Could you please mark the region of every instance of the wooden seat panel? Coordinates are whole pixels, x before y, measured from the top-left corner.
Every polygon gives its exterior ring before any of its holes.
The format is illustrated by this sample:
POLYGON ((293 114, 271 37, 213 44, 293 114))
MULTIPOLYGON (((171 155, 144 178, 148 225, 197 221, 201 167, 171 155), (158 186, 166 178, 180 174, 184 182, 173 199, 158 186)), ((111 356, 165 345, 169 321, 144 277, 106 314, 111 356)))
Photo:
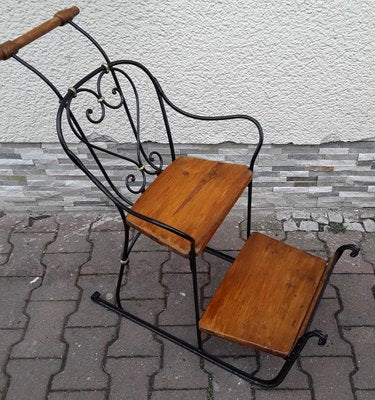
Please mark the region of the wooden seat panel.
POLYGON ((202 331, 279 356, 285 357, 290 353, 299 337, 303 334, 302 327, 306 327, 306 318, 310 316, 317 300, 317 293, 322 286, 321 281, 324 274, 326 261, 259 233, 254 233, 249 238, 223 280, 200 320, 199 326, 202 331))
MULTIPOLYGON (((173 161, 155 180, 138 199, 132 209, 143 215, 150 217, 167 224, 186 233, 195 239, 197 255, 201 253, 211 238, 252 178, 252 174, 248 167, 243 165, 212 161, 186 156, 182 156, 173 161)), ((129 224, 160 243, 168 246, 173 250, 184 256, 188 256, 190 249, 190 242, 168 231, 129 214, 127 220, 129 224)))

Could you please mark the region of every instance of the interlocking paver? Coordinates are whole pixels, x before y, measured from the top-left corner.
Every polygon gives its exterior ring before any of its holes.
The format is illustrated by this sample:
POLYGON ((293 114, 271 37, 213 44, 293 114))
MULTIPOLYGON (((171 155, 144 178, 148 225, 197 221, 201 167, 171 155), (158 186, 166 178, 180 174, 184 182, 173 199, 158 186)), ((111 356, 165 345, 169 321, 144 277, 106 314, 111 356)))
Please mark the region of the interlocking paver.
POLYGON ((107 231, 123 231, 124 227, 119 213, 109 213, 108 211, 108 213, 101 215, 98 216, 96 221, 92 223, 91 232, 96 232, 96 231, 100 232, 107 231))
POLYGON ((161 264, 169 258, 168 252, 154 252, 151 257, 150 254, 146 252, 134 253, 130 255, 130 262, 126 280, 126 284, 122 291, 122 297, 127 299, 132 298, 163 298, 165 295, 165 289, 160 283, 161 264))
MULTIPOLYGON (((341 257, 334 270, 334 273, 368 273, 373 274, 374 272, 372 265, 364 260, 363 256, 361 251, 358 256, 354 258, 350 256, 350 251, 345 251, 341 257)), ((320 232, 318 235, 320 239, 325 241, 327 245, 329 252, 329 256, 332 257, 337 248, 345 244, 349 244, 353 243, 358 245, 362 239, 362 234, 359 232, 348 232, 344 234, 336 234, 328 232, 320 232)))
POLYGON ((370 262, 375 265, 375 233, 367 233, 364 239, 361 243, 362 252, 364 253, 366 260, 370 262))
POLYGON ((12 346, 22 338, 23 333, 23 329, 11 329, 1 330, 0 328, 0 395, 5 392, 6 387, 8 379, 4 372, 6 363, 12 346))
POLYGON ((71 327, 76 326, 80 327, 91 326, 112 326, 116 325, 118 318, 116 314, 107 311, 91 300, 91 296, 95 291, 99 291, 104 296, 102 297, 114 299, 114 292, 117 278, 113 275, 98 275, 100 276, 92 275, 81 275, 78 281, 78 285, 82 288, 82 296, 77 311, 72 314, 68 320, 67 326, 71 327))
POLYGON ((91 274, 118 273, 120 266, 121 253, 124 240, 124 233, 119 231, 107 231, 103 232, 91 232, 89 239, 93 245, 92 256, 89 262, 84 265, 81 270, 81 274, 91 274))
POLYGON ((67 253, 63 254, 47 254, 43 257, 42 262, 46 267, 46 271, 41 286, 34 290, 31 297, 31 300, 76 300, 79 296, 79 289, 75 285, 76 279, 77 281, 80 266, 88 259, 89 255, 88 253, 67 253))
MULTIPOLYGON (((168 293, 167 306, 165 310, 159 315, 159 323, 162 325, 187 325, 196 323, 195 321, 193 287, 192 276, 191 274, 164 274, 162 280, 163 285, 165 285, 168 293)), ((199 273, 197 278, 198 280, 198 287, 202 287, 207 281, 207 274, 199 273)))
POLYGON ((318 239, 316 233, 310 232, 289 232, 287 235, 287 239, 285 242, 286 244, 302 249, 311 253, 316 254, 316 252, 320 252, 325 253, 324 243, 318 239))
MULTIPOLYGON (((108 356, 120 357, 141 356, 160 356, 161 348, 160 341, 153 340, 153 333, 146 329, 122 317, 120 324, 120 328, 118 334, 118 338, 108 349, 108 356)), ((122 305, 125 310, 134 314, 142 318, 151 323, 155 324, 157 315, 159 313, 164 309, 164 301, 160 300, 133 300, 131 301, 122 301, 122 305)))
POLYGON ((83 391, 73 392, 71 391, 67 392, 62 391, 58 392, 50 392, 48 396, 48 400, 105 400, 106 398, 106 392, 104 391, 83 391))
POLYGON ((141 235, 138 239, 133 248, 133 251, 138 252, 153 252, 164 251, 168 250, 167 247, 160 244, 156 242, 148 237, 144 235, 141 235))
POLYGON ((371 390, 367 391, 363 390, 359 390, 355 392, 357 393, 356 394, 357 400, 374 400, 375 398, 375 391, 371 390))
POLYGON ((315 316, 312 322, 309 330, 313 330, 316 329, 324 331, 328 336, 327 343, 323 346, 319 346, 317 339, 310 339, 303 350, 303 355, 310 355, 314 356, 327 355, 351 355, 351 349, 349 344, 340 337, 335 317, 335 313, 339 311, 340 307, 337 299, 322 299, 319 305, 315 316))
MULTIPOLYGON (((113 301, 123 238, 122 223, 117 213, 91 214, 67 214, 56 216, 34 215, 0 215, 0 264, 18 277, 0 276, 0 363, 12 377, 10 381, 5 373, 0 374, 0 391, 9 388, 8 394, 3 400, 45 398, 49 379, 52 385, 48 400, 161 399, 211 399, 294 400, 349 399, 364 400, 375 398, 372 368, 375 358, 372 349, 375 320, 375 299, 373 295, 375 250, 375 234, 352 231, 336 235, 331 232, 288 232, 287 243, 324 257, 342 244, 352 242, 361 244, 361 257, 350 258, 347 251, 337 265, 323 298, 310 329, 321 329, 328 334, 328 344, 322 347, 314 340, 309 341, 302 353, 302 357, 281 386, 274 390, 264 390, 254 387, 227 372, 123 318, 122 319, 91 301, 92 291, 99 290, 107 300, 113 301), (37 357, 59 357, 52 359, 41 359, 37 357)), ((142 235, 126 269, 121 295, 125 309, 151 322, 157 321, 169 331, 196 346, 195 326, 168 326, 195 323, 189 262, 142 235)), ((204 334, 204 350, 249 371, 256 369, 255 350, 204 334)), ((215 291, 231 264, 206 253, 197 260, 200 291, 204 296, 203 308, 215 291)), ((234 256, 238 253, 237 248, 245 236, 245 223, 237 224, 242 217, 236 213, 228 218, 212 240, 212 246, 234 256)), ((264 231, 279 240, 286 240, 281 221, 274 219, 274 211, 267 210, 253 217, 253 229, 264 231)), ((258 376, 271 378, 278 370, 284 360, 263 354, 259 357, 261 368, 258 376)))
POLYGON ((6 371, 11 377, 9 387, 6 396, 6 400, 19 400, 44 399, 47 393, 47 388, 50 377, 59 370, 61 364, 61 360, 51 359, 16 359, 9 361, 6 371))
POLYGON ((44 272, 44 267, 40 261, 44 250, 48 243, 52 242, 54 238, 54 233, 24 233, 21 232, 17 233, 13 233, 10 238, 11 243, 13 244, 14 248, 7 263, 0 267, 0 276, 42 276, 44 272))
POLYGON ((354 387, 362 389, 375 389, 375 373, 374 369, 375 363, 375 326, 371 327, 359 327, 345 328, 343 331, 344 337, 353 345, 358 369, 353 376, 354 387))
POLYGON ((213 248, 227 251, 240 250, 245 242, 241 237, 241 233, 239 225, 243 219, 242 215, 234 214, 230 214, 223 222, 218 229, 215 234, 210 241, 208 245, 213 248))
POLYGON ((375 325, 375 301, 372 290, 375 284, 375 275, 334 274, 331 278, 331 283, 338 288, 343 304, 344 309, 338 314, 338 320, 340 325, 361 325, 365 324, 370 325, 375 325))
MULTIPOLYGON (((209 264, 209 269, 210 273, 209 275, 210 279, 207 285, 204 286, 203 292, 205 297, 211 298, 214 294, 220 283, 224 277, 229 268, 231 264, 230 263, 215 256, 210 254, 204 254, 204 258, 209 264)), ((229 255, 233 257, 235 256, 234 252, 228 252, 229 255)))
MULTIPOLYGON (((210 363, 205 361, 204 364, 205 365, 204 369, 212 374, 212 386, 213 396, 215 400, 225 400, 230 399, 243 400, 247 400, 251 398, 251 385, 246 381, 210 363)), ((249 372, 255 371, 257 367, 257 363, 255 357, 245 357, 240 359, 226 358, 225 361, 237 367, 249 372)))
POLYGON ((22 222, 25 217, 20 215, 8 215, 2 212, 0 215, 0 254, 7 254, 11 251, 12 247, 9 241, 9 236, 12 230, 17 224, 22 222))
POLYGON ((72 252, 86 252, 90 251, 90 244, 86 239, 86 238, 90 224, 96 219, 96 215, 84 214, 83 215, 77 214, 72 214, 64 213, 58 215, 56 218, 57 222, 60 226, 56 240, 47 248, 47 253, 72 252))
POLYGON ((54 232, 58 229, 58 225, 56 221, 56 217, 52 215, 30 215, 15 226, 14 232, 23 232, 27 233, 40 232, 54 232))
MULTIPOLYGON (((154 389, 200 389, 208 387, 208 374, 201 369, 199 357, 164 339, 160 339, 164 344, 164 351, 163 362, 161 370, 155 375, 154 384, 154 389)), ((169 328, 168 331, 175 335, 195 344, 195 329, 190 327, 181 327, 169 328)))
POLYGON ((255 390, 255 400, 313 400, 311 392, 307 390, 281 390, 269 391, 255 390))
POLYGON ((39 282, 29 277, 27 278, 7 277, 9 278, 0 277, 0 328, 21 328, 26 324, 27 318, 23 311, 27 300, 32 290, 39 285, 39 282))
POLYGON ((36 357, 43 358, 60 358, 64 354, 65 344, 61 342, 60 338, 63 328, 64 318, 75 309, 75 302, 59 301, 61 302, 30 302, 25 312, 29 315, 30 320, 24 337, 22 341, 12 348, 11 357, 16 358, 32 358, 36 357))
POLYGON ((159 359, 153 357, 151 358, 108 358, 105 367, 106 371, 111 375, 111 384, 109 398, 113 400, 136 399, 148 399, 147 395, 149 386, 149 378, 159 370, 159 359))
POLYGON ((98 328, 66 328, 64 336, 69 345, 64 370, 55 376, 52 383, 52 389, 55 390, 71 389, 80 390, 94 389, 98 390, 107 388, 109 380, 109 376, 104 371, 102 366, 107 344, 114 338, 115 328, 98 328))
POLYGON ((219 357, 238 356, 244 357, 245 356, 255 356, 255 351, 252 349, 224 339, 212 336, 204 342, 204 350, 211 354, 219 357))
POLYGON ((354 400, 355 398, 350 383, 349 375, 354 369, 354 365, 353 360, 349 357, 302 357, 301 363, 304 370, 312 377, 315 400, 325 400, 329 399, 348 400, 354 400))
POLYGON ((173 390, 159 390, 152 393, 151 400, 177 400, 175 399, 182 400, 206 400, 208 399, 206 390, 177 390, 179 391, 173 390))
MULTIPOLYGON (((162 268, 162 273, 189 273, 191 272, 189 260, 175 253, 171 252, 168 260, 163 263, 162 268)), ((196 261, 197 267, 197 272, 208 272, 209 266, 208 262, 203 259, 203 256, 199 256, 196 261)))

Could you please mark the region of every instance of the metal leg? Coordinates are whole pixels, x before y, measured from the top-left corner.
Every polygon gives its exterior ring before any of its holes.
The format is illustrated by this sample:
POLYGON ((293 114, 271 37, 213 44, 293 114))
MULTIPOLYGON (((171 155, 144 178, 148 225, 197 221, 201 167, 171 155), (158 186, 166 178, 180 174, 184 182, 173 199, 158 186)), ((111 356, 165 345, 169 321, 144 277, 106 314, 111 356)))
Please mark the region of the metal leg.
POLYGON ((125 266, 128 265, 129 261, 128 257, 129 255, 129 225, 127 225, 126 220, 124 213, 121 209, 119 209, 120 215, 121 215, 124 227, 124 241, 120 263, 120 269, 116 286, 115 299, 116 297, 116 303, 119 308, 122 309, 120 294, 123 277, 125 266))
POLYGON ((250 235, 251 231, 251 219, 252 195, 252 181, 251 181, 248 186, 248 195, 247 214, 247 239, 250 235))
POLYGON ((198 347, 201 351, 202 349, 202 343, 201 332, 199 329, 199 321, 200 317, 199 304, 198 283, 197 281, 196 262, 196 255, 192 252, 189 257, 190 263, 191 273, 192 271, 193 287, 194 301, 195 311, 196 331, 198 347))

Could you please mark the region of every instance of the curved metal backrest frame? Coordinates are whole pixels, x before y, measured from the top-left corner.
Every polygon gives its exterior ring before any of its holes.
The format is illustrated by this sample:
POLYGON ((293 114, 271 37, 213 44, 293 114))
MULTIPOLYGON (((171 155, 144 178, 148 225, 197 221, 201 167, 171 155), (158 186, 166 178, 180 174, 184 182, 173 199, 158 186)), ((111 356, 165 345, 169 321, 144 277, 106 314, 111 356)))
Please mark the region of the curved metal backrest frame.
MULTIPOLYGON (((189 235, 162 222, 134 212, 131 207, 133 203, 125 196, 121 192, 111 180, 98 156, 98 152, 103 152, 122 159, 133 164, 140 172, 142 176, 142 183, 140 188, 134 190, 130 184, 135 181, 134 174, 129 174, 125 179, 127 189, 132 193, 140 193, 146 189, 146 174, 153 175, 159 174, 163 168, 163 160, 160 154, 154 150, 147 155, 140 138, 139 107, 139 98, 136 87, 131 77, 120 66, 131 65, 143 71, 151 81, 156 93, 162 115, 170 149, 171 159, 175 160, 175 151, 165 104, 176 112, 189 118, 205 121, 213 121, 239 119, 247 120, 256 127, 259 139, 248 168, 253 171, 256 159, 263 142, 263 131, 258 121, 252 117, 242 114, 218 116, 205 116, 193 114, 185 111, 173 104, 163 91, 158 81, 145 66, 138 62, 130 60, 111 61, 107 54, 95 39, 75 23, 68 21, 69 24, 81 33, 97 48, 104 58, 105 64, 88 74, 68 90, 64 97, 56 88, 41 72, 16 55, 11 56, 36 74, 50 87, 59 99, 60 103, 57 115, 56 126, 59 141, 68 156, 87 176, 116 206, 120 211, 132 214, 139 218, 154 224, 190 241, 192 254, 195 246, 194 239, 189 235), (137 155, 135 160, 116 153, 90 142, 70 108, 73 99, 82 92, 86 92, 94 96, 100 105, 101 115, 98 119, 93 119, 91 107, 86 110, 86 117, 92 123, 96 124, 101 122, 105 116, 106 108, 116 109, 123 107, 136 140, 137 155), (65 112, 69 126, 76 137, 87 146, 92 156, 109 186, 104 185, 86 166, 65 140, 62 125, 62 119, 65 112), (103 95, 101 87, 101 82, 105 74, 111 74, 114 85, 112 93, 118 95, 120 100, 118 104, 109 104, 103 95), (136 119, 135 123, 127 103, 118 78, 119 74, 131 85, 135 97, 136 109, 136 119), (96 91, 83 86, 86 82, 97 76, 96 91)), ((251 183, 249 189, 249 199, 251 196, 251 183)))

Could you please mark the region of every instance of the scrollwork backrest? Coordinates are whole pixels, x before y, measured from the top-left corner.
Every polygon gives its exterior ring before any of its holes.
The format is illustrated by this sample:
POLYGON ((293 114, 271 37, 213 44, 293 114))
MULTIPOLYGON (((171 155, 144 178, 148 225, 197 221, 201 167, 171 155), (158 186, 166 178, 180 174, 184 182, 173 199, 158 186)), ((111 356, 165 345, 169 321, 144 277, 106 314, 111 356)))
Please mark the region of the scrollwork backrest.
POLYGON ((155 150, 148 152, 142 142, 140 113, 140 98, 137 87, 133 79, 125 68, 129 66, 136 67, 149 79, 156 94, 169 144, 172 161, 175 156, 169 125, 162 96, 157 81, 143 65, 132 61, 118 61, 106 64, 93 71, 68 90, 60 104, 57 120, 57 128, 59 140, 70 158, 108 196, 109 192, 121 202, 131 206, 135 195, 142 193, 152 178, 163 170, 164 160, 160 153, 155 150), (116 121, 113 126, 121 132, 121 142, 135 142, 135 155, 113 150, 95 141, 98 133, 100 137, 112 136, 107 132, 103 133, 99 127, 106 119, 108 114, 114 112, 116 121), (113 157, 117 159, 117 165, 123 165, 123 181, 121 185, 112 178, 106 168, 106 162, 103 157, 113 157), (70 129, 76 139, 87 147, 91 162, 81 158, 68 141, 66 127, 70 129))

